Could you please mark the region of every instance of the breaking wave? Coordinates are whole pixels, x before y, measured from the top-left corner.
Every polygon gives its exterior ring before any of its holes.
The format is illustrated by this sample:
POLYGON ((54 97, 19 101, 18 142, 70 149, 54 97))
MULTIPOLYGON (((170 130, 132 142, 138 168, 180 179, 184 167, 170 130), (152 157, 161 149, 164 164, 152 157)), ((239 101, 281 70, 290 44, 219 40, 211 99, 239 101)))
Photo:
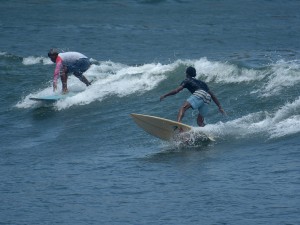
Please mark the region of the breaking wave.
MULTIPOLYGON (((109 61, 100 61, 92 60, 93 64, 85 74, 88 79, 93 81, 93 85, 86 87, 75 76, 70 76, 68 82, 69 90, 73 92, 78 92, 76 95, 66 98, 55 103, 56 110, 63 110, 76 105, 85 105, 95 101, 101 101, 111 97, 126 98, 127 96, 148 94, 147 92, 155 91, 159 87, 166 89, 175 88, 184 77, 184 72, 186 67, 191 65, 196 68, 198 77, 212 85, 222 86, 223 91, 236 96, 237 99, 246 92, 244 89, 235 89, 236 93, 231 93, 233 85, 245 87, 250 95, 255 95, 258 99, 263 97, 267 101, 273 101, 283 93, 290 97, 283 106, 275 105, 267 109, 259 109, 255 112, 250 110, 243 115, 239 115, 226 122, 219 122, 215 124, 207 125, 204 129, 216 136, 230 136, 240 138, 244 136, 265 134, 268 138, 275 138, 300 132, 300 100, 299 96, 300 72, 300 61, 280 61, 258 68, 247 68, 228 62, 211 61, 205 58, 195 60, 178 60, 168 64, 152 63, 141 65, 126 65, 109 61)), ((41 90, 34 90, 25 96, 21 101, 15 105, 19 108, 26 108, 35 107, 39 104, 29 99, 33 96, 51 95, 52 91, 51 81, 49 78, 49 86, 41 90)), ((23 58, 22 62, 24 66, 39 64, 49 66, 51 61, 43 57, 31 57, 23 58)), ((247 101, 245 98, 238 101, 247 101)))

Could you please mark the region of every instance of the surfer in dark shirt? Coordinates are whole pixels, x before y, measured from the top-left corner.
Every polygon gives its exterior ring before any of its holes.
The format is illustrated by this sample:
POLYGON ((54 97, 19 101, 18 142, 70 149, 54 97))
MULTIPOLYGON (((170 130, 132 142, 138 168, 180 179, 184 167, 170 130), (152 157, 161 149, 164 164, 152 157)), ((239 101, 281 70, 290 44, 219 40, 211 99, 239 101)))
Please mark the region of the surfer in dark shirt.
POLYGON ((205 82, 196 79, 196 69, 193 67, 188 67, 186 70, 186 79, 181 83, 179 87, 165 94, 160 97, 160 101, 169 96, 177 94, 185 88, 187 88, 192 94, 183 104, 178 112, 177 121, 181 122, 186 110, 190 108, 194 109, 198 109, 199 113, 197 119, 197 124, 201 127, 205 126, 204 122, 204 118, 206 115, 208 110, 208 106, 212 99, 218 107, 220 112, 224 115, 226 114, 217 98, 209 88, 205 82))

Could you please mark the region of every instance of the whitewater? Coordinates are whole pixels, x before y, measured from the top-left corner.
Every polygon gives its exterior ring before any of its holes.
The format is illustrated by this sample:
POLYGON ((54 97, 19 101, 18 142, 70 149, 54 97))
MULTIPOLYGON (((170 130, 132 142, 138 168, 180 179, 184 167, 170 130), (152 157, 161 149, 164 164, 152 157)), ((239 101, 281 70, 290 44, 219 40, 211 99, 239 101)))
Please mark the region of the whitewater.
MULTIPOLYGON (((300 103, 300 96, 294 93, 289 94, 288 88, 295 90, 299 86, 300 80, 300 61, 280 61, 266 65, 262 65, 258 68, 247 68, 227 62, 213 61, 203 58, 196 60, 178 60, 169 64, 153 63, 133 66, 107 61, 103 62, 92 59, 93 64, 86 74, 87 78, 93 81, 93 86, 85 88, 74 75, 69 77, 69 89, 73 92, 78 92, 75 96, 69 97, 54 104, 55 110, 65 110, 70 107, 78 105, 86 105, 96 101, 100 102, 109 98, 123 98, 134 95, 138 101, 139 96, 147 95, 147 92, 155 92, 168 81, 168 85, 163 87, 170 89, 180 84, 173 81, 182 79, 184 68, 191 65, 195 67, 199 78, 210 84, 229 91, 222 91, 225 95, 236 99, 241 96, 249 95, 256 99, 257 105, 260 102, 269 102, 267 108, 263 110, 258 109, 252 110, 251 104, 244 107, 249 107, 251 112, 242 114, 234 112, 229 108, 229 121, 210 124, 204 129, 209 133, 222 138, 228 138, 228 136, 239 138, 246 137, 250 135, 263 135, 267 138, 276 138, 288 135, 295 134, 300 132, 300 119, 299 115, 300 103), (230 87, 240 85, 244 85, 247 91, 239 89, 233 94, 230 87), (287 98, 280 104, 274 99, 283 98, 287 98)), ((53 93, 51 82, 51 74, 49 74, 49 81, 45 87, 41 90, 34 90, 26 95, 15 106, 18 108, 30 108, 39 107, 41 104, 28 99, 34 96, 50 95, 53 93)), ((52 64, 48 58, 30 56, 22 59, 23 66, 39 64, 47 66, 52 64)), ((160 112, 147 112, 154 115, 160 112)), ((247 99, 238 101, 244 101, 247 105, 247 99)))

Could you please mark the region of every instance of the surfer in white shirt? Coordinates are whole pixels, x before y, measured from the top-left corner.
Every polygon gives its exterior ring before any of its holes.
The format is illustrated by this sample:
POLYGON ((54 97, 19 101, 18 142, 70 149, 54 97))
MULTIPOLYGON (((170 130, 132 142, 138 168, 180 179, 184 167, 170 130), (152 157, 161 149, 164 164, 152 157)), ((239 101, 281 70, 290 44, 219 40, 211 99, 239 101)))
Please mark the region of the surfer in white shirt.
POLYGON ((50 58, 52 62, 56 63, 56 66, 54 71, 53 82, 53 91, 56 91, 57 87, 57 81, 59 76, 60 76, 62 84, 62 92, 67 94, 68 90, 67 85, 68 73, 73 73, 77 78, 88 86, 91 85, 91 81, 90 83, 83 74, 84 72, 88 70, 91 64, 88 58, 84 55, 78 52, 68 52, 58 53, 58 51, 54 49, 51 49, 48 53, 48 57, 50 58))

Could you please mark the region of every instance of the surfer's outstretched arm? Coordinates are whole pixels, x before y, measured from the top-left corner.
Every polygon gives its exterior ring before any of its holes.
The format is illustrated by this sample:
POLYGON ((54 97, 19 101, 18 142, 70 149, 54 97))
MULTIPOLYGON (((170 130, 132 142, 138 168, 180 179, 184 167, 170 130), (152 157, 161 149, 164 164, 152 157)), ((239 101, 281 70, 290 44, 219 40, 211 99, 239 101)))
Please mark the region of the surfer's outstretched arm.
POLYGON ((178 93, 183 90, 184 87, 183 86, 179 86, 179 87, 165 94, 160 97, 160 101, 161 101, 165 98, 169 96, 174 95, 178 93))
POLYGON ((218 107, 220 112, 224 115, 226 115, 226 113, 222 107, 219 101, 212 91, 209 90, 208 92, 211 96, 213 100, 218 107))

